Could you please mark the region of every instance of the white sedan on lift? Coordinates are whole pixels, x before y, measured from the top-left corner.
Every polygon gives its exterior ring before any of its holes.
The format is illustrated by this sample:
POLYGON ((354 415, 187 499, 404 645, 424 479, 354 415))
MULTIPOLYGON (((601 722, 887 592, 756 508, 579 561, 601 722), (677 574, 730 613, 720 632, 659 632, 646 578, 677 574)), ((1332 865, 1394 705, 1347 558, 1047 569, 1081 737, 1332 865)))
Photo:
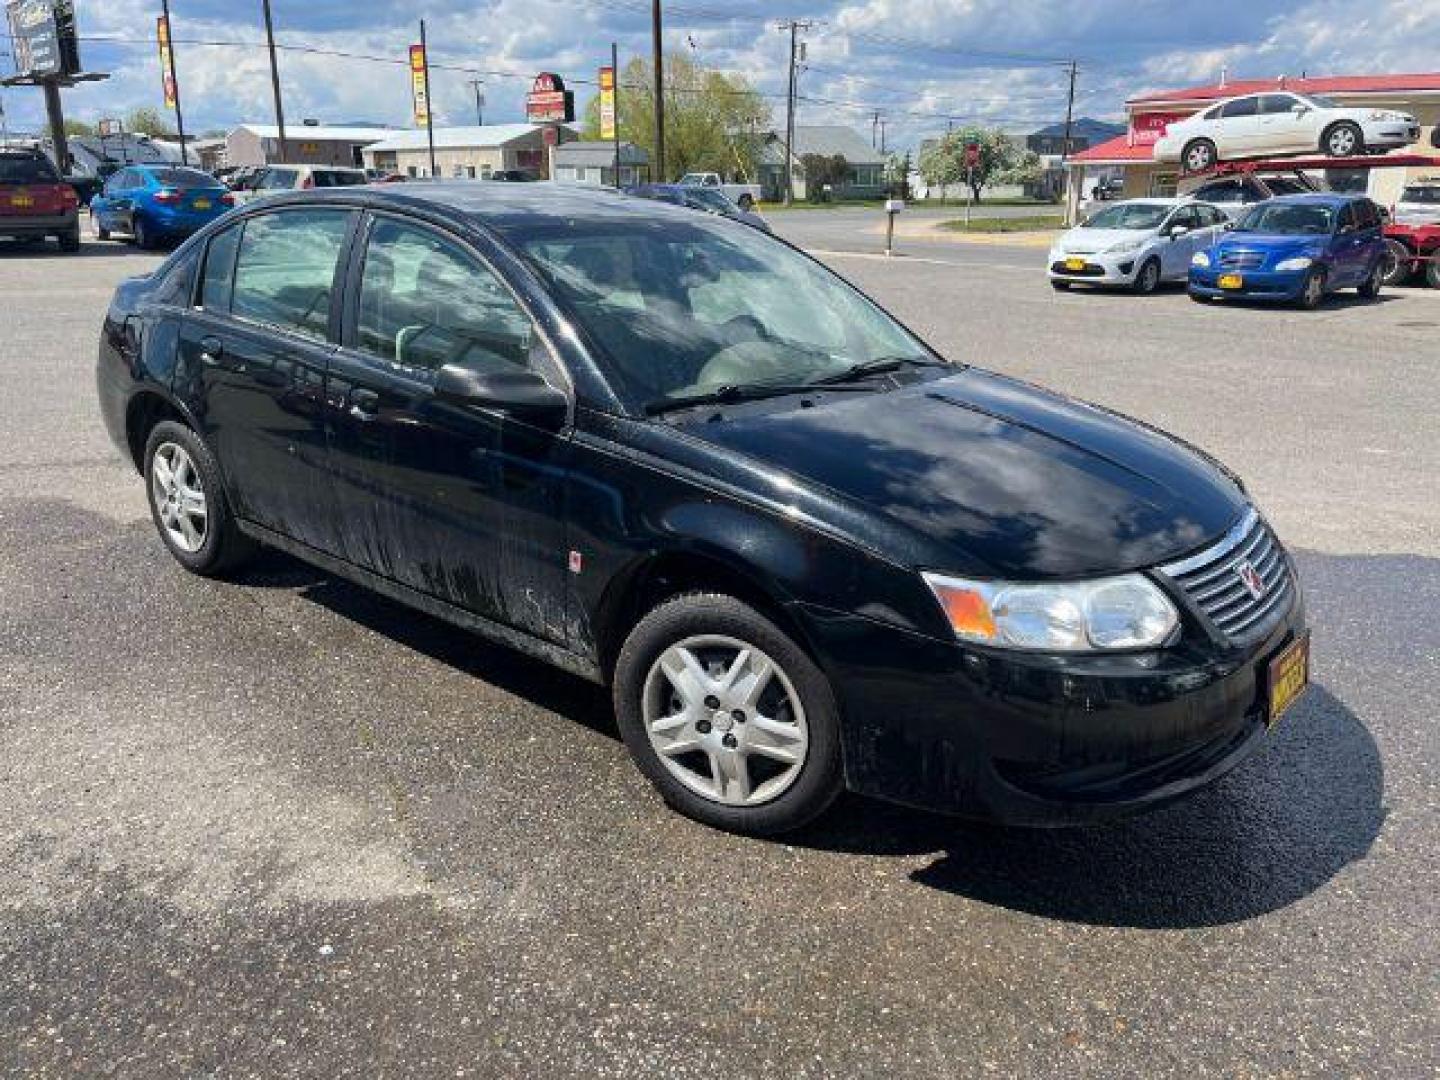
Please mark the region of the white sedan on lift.
POLYGON ((1282 155, 1322 153, 1331 157, 1346 157, 1383 152, 1408 145, 1419 139, 1420 127, 1414 115, 1375 107, 1345 107, 1323 96, 1278 90, 1272 92, 1234 97, 1186 119, 1171 122, 1153 148, 1155 161, 1180 163, 1187 174, 1205 172, 1221 161, 1282 155))
POLYGON ((1057 239, 1048 257, 1048 276, 1053 288, 1064 291, 1076 283, 1127 287, 1138 293, 1153 293, 1162 281, 1185 281, 1193 254, 1210 246, 1229 219, 1217 206, 1191 199, 1147 198, 1111 203, 1057 239))

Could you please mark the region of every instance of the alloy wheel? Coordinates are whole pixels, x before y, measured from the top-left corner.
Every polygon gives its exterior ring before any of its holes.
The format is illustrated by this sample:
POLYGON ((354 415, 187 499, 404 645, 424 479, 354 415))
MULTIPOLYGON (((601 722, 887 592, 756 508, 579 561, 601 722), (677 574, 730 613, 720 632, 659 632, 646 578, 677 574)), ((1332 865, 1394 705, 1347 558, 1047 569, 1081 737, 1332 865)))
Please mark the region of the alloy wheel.
POLYGON ((207 502, 200 474, 188 452, 177 443, 165 442, 156 449, 151 466, 151 496, 163 529, 171 542, 180 550, 188 554, 198 552, 205 543, 208 526, 207 502))
POLYGON ((1206 171, 1213 163, 1214 152, 1207 143, 1196 143, 1189 147, 1185 153, 1186 170, 1191 173, 1206 171))
POLYGON ((1350 156, 1356 152, 1358 140, 1355 130, 1348 126, 1339 126, 1332 130, 1327 138, 1327 149, 1332 156, 1341 157, 1350 156))
POLYGON ((667 771, 688 789, 711 801, 730 806, 753 806, 775 799, 794 784, 803 771, 810 741, 804 708, 789 676, 773 658, 750 643, 728 636, 706 635, 687 638, 666 648, 650 668, 643 691, 642 716, 651 747, 667 771))
POLYGON ((1317 307, 1323 297, 1324 287, 1324 277, 1317 273, 1312 273, 1306 280, 1304 288, 1304 302, 1307 307, 1317 307))

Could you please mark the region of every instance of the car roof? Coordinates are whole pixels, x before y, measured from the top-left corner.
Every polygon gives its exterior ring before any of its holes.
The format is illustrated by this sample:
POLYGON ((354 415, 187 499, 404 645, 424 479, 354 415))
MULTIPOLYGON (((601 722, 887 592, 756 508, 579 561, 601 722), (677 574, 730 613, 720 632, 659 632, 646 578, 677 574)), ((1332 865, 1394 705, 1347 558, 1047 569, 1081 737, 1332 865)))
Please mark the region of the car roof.
POLYGON ((1363 195, 1326 192, 1308 192, 1277 196, 1267 201, 1266 205, 1273 204, 1289 204, 1318 205, 1334 207, 1358 201, 1368 197, 1363 195))
POLYGON ((552 231, 557 222, 585 225, 628 223, 649 227, 662 215, 674 213, 676 222, 694 222, 693 212, 666 203, 623 197, 613 189, 549 182, 505 185, 473 180, 423 180, 402 185, 369 185, 346 188, 313 189, 273 196, 251 205, 269 207, 327 203, 440 211, 447 216, 461 216, 502 233, 522 237, 531 232, 552 231))

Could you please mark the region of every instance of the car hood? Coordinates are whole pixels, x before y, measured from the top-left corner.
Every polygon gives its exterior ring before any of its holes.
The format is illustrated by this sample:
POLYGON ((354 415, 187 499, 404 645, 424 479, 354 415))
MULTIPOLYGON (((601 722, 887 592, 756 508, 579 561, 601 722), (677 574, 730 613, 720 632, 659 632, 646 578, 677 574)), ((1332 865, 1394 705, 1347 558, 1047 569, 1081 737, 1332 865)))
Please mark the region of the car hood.
POLYGON ((1068 252, 1089 253, 1101 252, 1122 241, 1148 239, 1154 234, 1154 230, 1126 229, 1075 228, 1062 235, 1056 249, 1068 252))
POLYGON ((689 434, 787 473, 798 487, 811 487, 817 505, 845 502, 847 520, 870 513, 912 534, 904 556, 882 551, 902 562, 912 558, 952 572, 1021 579, 1090 576, 1152 566, 1197 548, 1229 527, 1243 511, 1245 496, 1236 482, 1215 463, 1171 437, 1112 413, 990 373, 968 368, 958 374, 888 392, 832 398, 822 407, 735 413, 725 420, 685 425, 689 434))
POLYGON ((1317 252, 1325 247, 1328 238, 1324 236, 1238 232, 1226 233, 1213 247, 1217 252, 1236 251, 1254 251, 1283 257, 1294 254, 1317 252))

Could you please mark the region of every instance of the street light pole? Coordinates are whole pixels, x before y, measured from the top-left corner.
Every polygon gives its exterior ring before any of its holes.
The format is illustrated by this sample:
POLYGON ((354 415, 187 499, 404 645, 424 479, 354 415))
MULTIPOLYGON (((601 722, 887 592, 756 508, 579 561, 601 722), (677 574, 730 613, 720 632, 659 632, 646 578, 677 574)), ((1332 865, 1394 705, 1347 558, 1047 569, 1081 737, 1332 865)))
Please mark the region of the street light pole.
POLYGON ((665 146, 663 80, 663 33, 661 0, 652 0, 652 58, 654 89, 654 106, 656 179, 663 183, 667 177, 665 146))
POLYGON ((273 97, 277 125, 280 160, 283 164, 288 158, 288 150, 277 57, 274 39, 270 0, 262 0, 262 5, 270 67, 273 97))
POLYGON ((164 20, 166 36, 166 45, 169 67, 168 75, 171 83, 176 117, 178 139, 183 165, 189 164, 178 77, 176 70, 173 29, 170 16, 169 0, 162 0, 162 13, 164 20))
POLYGON ((419 24, 421 52, 424 59, 423 76, 426 108, 425 112, 429 166, 429 175, 432 180, 437 178, 436 156, 433 126, 434 104, 431 94, 428 55, 428 47, 425 21, 422 17, 419 24))

